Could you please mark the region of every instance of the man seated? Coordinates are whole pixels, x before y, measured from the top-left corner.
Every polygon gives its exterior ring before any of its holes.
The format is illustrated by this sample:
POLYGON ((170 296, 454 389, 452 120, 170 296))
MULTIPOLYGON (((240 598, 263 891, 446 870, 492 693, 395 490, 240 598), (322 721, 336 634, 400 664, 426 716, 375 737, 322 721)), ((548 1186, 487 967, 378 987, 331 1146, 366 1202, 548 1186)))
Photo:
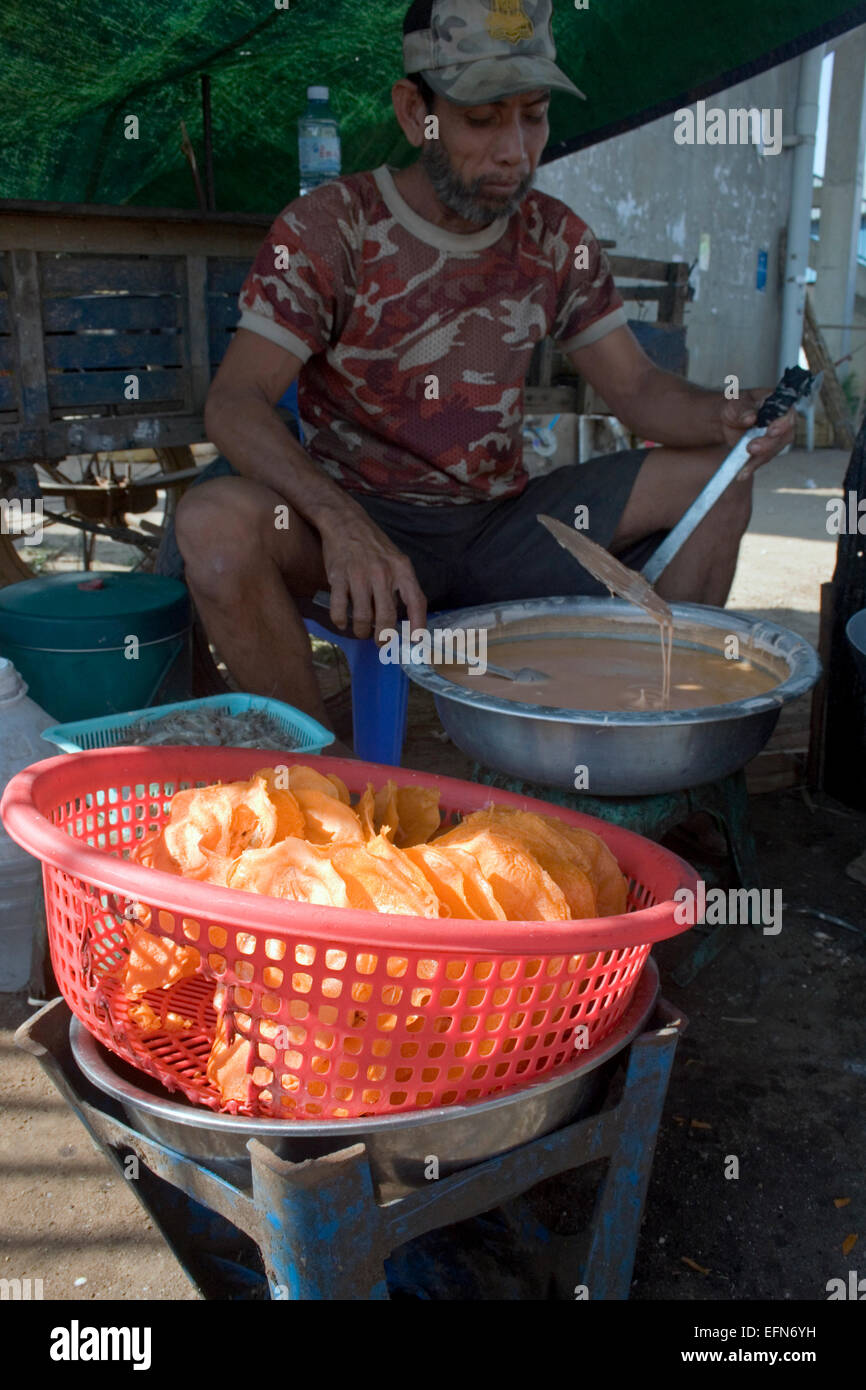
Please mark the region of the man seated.
MULTIPOLYGON (((405 170, 380 169, 341 178, 291 203, 277 218, 242 289, 240 326, 212 385, 206 411, 206 431, 236 473, 197 485, 180 503, 176 532, 189 586, 209 636, 242 689, 288 701, 329 725, 297 603, 327 589, 333 623, 364 639, 396 626, 402 604, 414 629, 424 626, 427 610, 601 590, 535 520, 542 511, 573 525, 577 506, 588 507, 587 535, 627 561, 641 542, 673 527, 754 418, 765 391, 746 391, 735 403, 653 366, 630 331, 606 258, 590 228, 561 201, 533 190, 534 175, 548 139, 548 106, 553 89, 582 96, 555 64, 550 0, 414 0, 404 22, 405 77, 392 88, 395 115, 421 158, 405 170), (533 348, 547 334, 632 432, 663 447, 618 452, 529 481, 522 459, 523 387, 533 348), (298 379, 303 447, 282 421, 275 406, 298 379)), ((657 589, 666 599, 725 605, 751 508, 751 479, 742 476, 724 494, 663 575, 657 589)), ((751 445, 750 474, 793 440, 793 414, 751 445)))

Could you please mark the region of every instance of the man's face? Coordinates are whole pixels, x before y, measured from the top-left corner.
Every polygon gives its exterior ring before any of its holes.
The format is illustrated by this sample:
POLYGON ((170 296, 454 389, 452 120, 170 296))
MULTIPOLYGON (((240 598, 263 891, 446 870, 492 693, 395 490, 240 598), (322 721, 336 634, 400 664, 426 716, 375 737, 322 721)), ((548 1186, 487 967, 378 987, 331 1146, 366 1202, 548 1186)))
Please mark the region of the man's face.
POLYGON ((426 140, 422 147, 422 163, 440 201, 453 212, 470 222, 487 225, 498 218, 510 216, 519 206, 531 188, 540 158, 549 137, 548 112, 550 92, 539 90, 473 108, 457 106, 437 96, 435 113, 439 120, 439 140, 426 140))

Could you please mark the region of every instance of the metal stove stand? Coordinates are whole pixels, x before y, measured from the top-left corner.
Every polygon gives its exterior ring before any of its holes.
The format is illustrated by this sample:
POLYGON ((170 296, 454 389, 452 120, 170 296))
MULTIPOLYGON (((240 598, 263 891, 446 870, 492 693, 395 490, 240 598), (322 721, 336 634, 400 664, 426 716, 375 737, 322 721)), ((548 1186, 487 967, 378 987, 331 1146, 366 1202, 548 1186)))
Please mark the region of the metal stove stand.
POLYGON ((197 1289, 205 1299, 384 1300, 394 1297, 459 1299, 538 1298, 625 1300, 629 1294, 641 1216, 672 1063, 685 1020, 661 1000, 647 1029, 625 1050, 597 1113, 506 1153, 430 1183, 423 1189, 383 1205, 379 1203, 363 1143, 300 1164, 285 1161, 255 1139, 249 1142, 253 1185, 242 1191, 204 1167, 130 1128, 118 1103, 94 1087, 80 1072, 69 1047, 69 1009, 57 999, 19 1029, 16 1042, 34 1055, 121 1177, 137 1173, 131 1187, 197 1289), (594 1209, 579 1239, 540 1218, 537 1197, 546 1192, 561 1219, 571 1180, 605 1159, 605 1172, 594 1185, 594 1209), (471 1274, 472 1253, 487 1241, 489 1255, 481 1287, 471 1274), (515 1257, 500 1278, 504 1250, 515 1257))

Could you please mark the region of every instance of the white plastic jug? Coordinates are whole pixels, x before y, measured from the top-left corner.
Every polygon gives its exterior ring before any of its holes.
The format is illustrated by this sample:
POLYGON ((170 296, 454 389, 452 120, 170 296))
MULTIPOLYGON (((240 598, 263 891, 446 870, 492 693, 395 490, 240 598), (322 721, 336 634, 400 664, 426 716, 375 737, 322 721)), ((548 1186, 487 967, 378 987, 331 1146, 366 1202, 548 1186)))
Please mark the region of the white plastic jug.
MULTIPOLYGON (((40 862, 14 843, 0 824, 0 992, 10 992, 22 989, 28 984, 33 934, 37 905, 42 893, 42 874, 40 862)), ((10 661, 0 658, 0 793, 17 772, 32 763, 57 754, 58 748, 40 737, 41 731, 56 721, 26 696, 28 687, 10 661)))

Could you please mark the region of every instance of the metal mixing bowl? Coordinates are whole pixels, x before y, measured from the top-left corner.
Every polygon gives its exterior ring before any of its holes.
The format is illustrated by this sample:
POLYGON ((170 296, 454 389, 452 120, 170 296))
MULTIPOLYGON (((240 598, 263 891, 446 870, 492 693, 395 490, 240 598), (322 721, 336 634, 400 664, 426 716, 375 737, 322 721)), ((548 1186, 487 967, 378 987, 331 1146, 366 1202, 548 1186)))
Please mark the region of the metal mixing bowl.
MULTIPOLYGON (((574 789, 576 767, 587 767, 589 794, 617 796, 645 795, 691 788, 735 772, 759 753, 771 736, 783 705, 809 691, 820 676, 819 658, 808 642, 786 628, 750 615, 693 604, 673 604, 675 647, 721 652, 728 637, 737 637, 741 656, 769 670, 779 682, 767 693, 726 704, 681 711, 617 712, 563 709, 508 700, 506 680, 502 697, 479 693, 446 679, 434 665, 404 661, 406 675, 433 694, 441 723, 456 745, 484 765, 514 777, 559 788, 574 789)), ((627 602, 615 599, 559 597, 464 609, 436 615, 429 623, 430 634, 445 630, 487 629, 489 660, 507 665, 508 641, 553 637, 611 637, 634 641, 658 640, 658 624, 627 602)))
POLYGON ((246 1141, 255 1137, 283 1158, 298 1163, 362 1142, 366 1145, 373 1176, 382 1198, 389 1201, 425 1184, 429 1156, 436 1155, 441 1177, 507 1151, 590 1113, 600 1098, 619 1054, 646 1026, 658 995, 658 970, 649 957, 630 1004, 614 1032, 581 1061, 552 1079, 468 1106, 451 1106, 380 1117, 317 1123, 245 1118, 221 1114, 171 1098, 159 1083, 132 1068, 98 1044, 75 1017, 70 1022, 70 1043, 77 1065, 95 1086, 120 1102, 131 1125, 141 1133, 194 1160, 243 1189, 251 1184, 251 1170, 246 1141))

